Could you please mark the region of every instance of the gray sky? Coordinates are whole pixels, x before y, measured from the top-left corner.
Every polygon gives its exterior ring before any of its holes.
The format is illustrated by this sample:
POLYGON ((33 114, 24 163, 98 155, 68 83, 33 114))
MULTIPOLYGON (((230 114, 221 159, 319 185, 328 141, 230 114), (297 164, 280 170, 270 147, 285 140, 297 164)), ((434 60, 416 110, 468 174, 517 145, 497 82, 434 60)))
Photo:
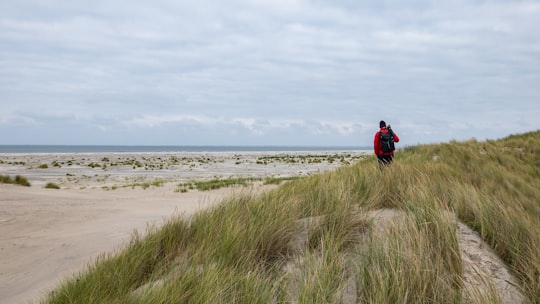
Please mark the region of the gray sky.
POLYGON ((140 1, 95 0, 91 1, 19 0, 0 2, 0 144, 235 145, 339 145, 370 146, 381 119, 392 125, 404 145, 476 138, 480 140, 540 129, 540 1, 427 0, 397 1, 316 0, 140 1))

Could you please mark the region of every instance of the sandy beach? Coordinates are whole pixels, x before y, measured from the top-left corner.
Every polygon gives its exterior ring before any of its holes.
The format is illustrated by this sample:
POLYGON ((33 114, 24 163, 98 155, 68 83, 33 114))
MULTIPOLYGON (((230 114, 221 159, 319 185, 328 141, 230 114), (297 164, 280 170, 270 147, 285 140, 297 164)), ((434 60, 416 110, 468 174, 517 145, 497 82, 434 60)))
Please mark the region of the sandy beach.
POLYGON ((134 231, 144 232, 149 225, 158 225, 171 216, 189 214, 218 202, 227 195, 243 189, 261 190, 271 186, 262 186, 265 178, 303 176, 331 170, 353 163, 369 153, 368 151, 339 151, 318 152, 244 152, 126 153, 0 154, 0 175, 23 176, 31 183, 31 187, 0 183, 0 303, 26 303, 39 301, 47 292, 65 278, 81 270, 100 254, 114 251, 127 242, 134 231), (198 181, 229 178, 255 178, 259 180, 251 183, 246 187, 239 186, 209 191, 200 191, 186 186, 198 181), (54 184, 61 189, 44 188, 48 184, 54 184))

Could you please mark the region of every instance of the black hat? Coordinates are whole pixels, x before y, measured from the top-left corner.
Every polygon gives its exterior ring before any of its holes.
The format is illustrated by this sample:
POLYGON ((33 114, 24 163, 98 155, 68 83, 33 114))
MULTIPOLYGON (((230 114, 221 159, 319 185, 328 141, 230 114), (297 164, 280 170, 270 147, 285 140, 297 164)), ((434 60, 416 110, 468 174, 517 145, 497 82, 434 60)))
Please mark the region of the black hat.
POLYGON ((380 123, 380 128, 385 127, 386 127, 386 125, 385 121, 381 120, 380 123))

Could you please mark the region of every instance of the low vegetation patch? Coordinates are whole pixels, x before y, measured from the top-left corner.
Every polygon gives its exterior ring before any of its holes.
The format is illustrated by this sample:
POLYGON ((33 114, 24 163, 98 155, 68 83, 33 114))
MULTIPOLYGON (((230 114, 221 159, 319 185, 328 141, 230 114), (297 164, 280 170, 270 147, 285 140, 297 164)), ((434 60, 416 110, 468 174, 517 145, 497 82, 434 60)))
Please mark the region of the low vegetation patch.
POLYGON ((264 179, 260 178, 251 177, 233 178, 216 178, 206 181, 198 181, 183 183, 179 184, 175 191, 183 193, 192 190, 196 189, 202 191, 206 191, 218 189, 226 187, 239 186, 247 186, 256 182, 264 181, 263 182, 264 185, 275 184, 277 185, 285 181, 297 180, 302 177, 295 176, 293 177, 268 177, 264 179))
POLYGON ((295 176, 292 176, 288 177, 268 177, 264 179, 264 185, 276 184, 277 185, 281 184, 282 182, 296 180, 301 178, 303 177, 295 176))
POLYGON ((0 182, 3 183, 8 184, 12 184, 30 187, 31 185, 25 176, 17 175, 13 178, 7 175, 0 175, 0 182))
POLYGON ((516 286, 531 303, 540 303, 540 179, 540 132, 532 132, 495 141, 479 142, 475 140, 412 147, 399 151, 393 165, 381 171, 374 156, 334 171, 290 181, 270 191, 259 194, 249 192, 230 196, 219 205, 187 217, 173 218, 161 227, 150 229, 144 237, 137 234, 123 251, 101 257, 85 271, 66 281, 49 294, 44 303, 365 303, 473 303, 500 302, 504 297, 497 288, 465 288, 462 257, 457 232, 457 222, 461 221, 473 229, 496 253, 517 278, 516 286), (389 224, 385 226, 369 215, 380 210, 394 210, 401 215, 398 219, 382 214, 389 224))
POLYGON ((50 182, 48 183, 44 186, 44 188, 51 189, 60 189, 60 186, 54 183, 50 182))
POLYGON ((246 186, 247 184, 251 182, 260 180, 260 178, 230 178, 224 179, 217 178, 207 181, 201 181, 195 182, 195 188, 202 191, 211 190, 238 185, 246 186))
POLYGON ((168 182, 167 181, 167 180, 162 178, 158 178, 151 181, 147 181, 132 183, 125 186, 125 187, 129 187, 133 188, 140 187, 143 189, 147 189, 151 187, 161 187, 168 182))
POLYGON ((351 161, 356 161, 361 159, 365 156, 354 156, 350 154, 336 153, 334 154, 306 154, 308 155, 300 154, 299 155, 293 154, 288 154, 272 155, 262 156, 257 159, 256 164, 262 165, 266 165, 274 162, 296 164, 294 163, 311 164, 323 163, 325 162, 331 164, 338 161, 343 165, 349 165, 351 161))

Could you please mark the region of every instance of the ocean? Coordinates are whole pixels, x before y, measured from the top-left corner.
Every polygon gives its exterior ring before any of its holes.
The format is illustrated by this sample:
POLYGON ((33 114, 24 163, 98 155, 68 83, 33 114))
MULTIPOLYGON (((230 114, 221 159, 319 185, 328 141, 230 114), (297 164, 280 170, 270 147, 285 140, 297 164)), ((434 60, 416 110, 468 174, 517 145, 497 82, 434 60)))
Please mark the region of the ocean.
POLYGON ((280 151, 349 151, 368 150, 373 147, 349 146, 156 146, 134 145, 0 145, 0 153, 110 153, 118 153, 127 152, 131 153, 144 152, 238 152, 263 152, 267 151, 271 152, 280 151))

